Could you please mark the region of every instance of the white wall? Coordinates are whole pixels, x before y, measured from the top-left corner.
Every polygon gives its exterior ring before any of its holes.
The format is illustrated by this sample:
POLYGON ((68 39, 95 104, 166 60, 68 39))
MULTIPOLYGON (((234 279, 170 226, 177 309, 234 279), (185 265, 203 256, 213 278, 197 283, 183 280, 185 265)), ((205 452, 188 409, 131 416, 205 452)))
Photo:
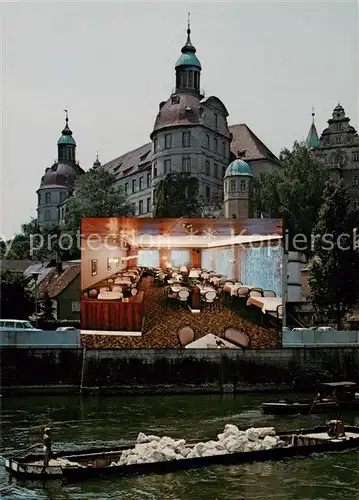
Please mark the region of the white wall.
POLYGON ((101 280, 104 279, 118 271, 127 267, 127 261, 120 260, 119 267, 114 263, 111 264, 111 269, 107 270, 107 258, 117 258, 121 259, 126 256, 126 251, 119 247, 93 241, 82 250, 81 269, 81 288, 84 289, 101 280), (92 260, 97 258, 97 275, 92 277, 92 260))

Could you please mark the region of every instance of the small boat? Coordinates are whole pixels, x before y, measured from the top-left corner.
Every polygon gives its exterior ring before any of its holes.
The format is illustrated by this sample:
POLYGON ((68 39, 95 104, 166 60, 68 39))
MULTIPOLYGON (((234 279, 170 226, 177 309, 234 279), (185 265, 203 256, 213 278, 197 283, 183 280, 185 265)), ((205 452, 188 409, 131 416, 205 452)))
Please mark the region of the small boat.
POLYGON ((276 402, 262 403, 261 408, 265 414, 295 414, 302 413, 302 414, 327 412, 328 413, 337 412, 341 410, 352 410, 359 409, 359 394, 356 393, 357 385, 353 382, 332 382, 320 384, 316 399, 296 400, 280 400, 276 402))
POLYGON ((44 471, 42 463, 43 455, 29 455, 22 458, 5 458, 5 466, 10 475, 16 477, 37 480, 43 480, 62 479, 70 482, 89 478, 107 476, 115 476, 119 477, 171 473, 178 470, 186 470, 220 465, 225 466, 251 462, 277 461, 289 457, 308 456, 314 453, 337 452, 359 448, 359 427, 345 426, 345 436, 335 439, 329 436, 327 425, 310 429, 282 432, 276 434, 284 444, 280 447, 257 451, 240 452, 194 458, 127 465, 111 465, 114 461, 119 460, 124 447, 114 450, 105 450, 94 452, 94 450, 85 450, 77 453, 64 451, 55 455, 51 461, 58 464, 48 466, 44 471))

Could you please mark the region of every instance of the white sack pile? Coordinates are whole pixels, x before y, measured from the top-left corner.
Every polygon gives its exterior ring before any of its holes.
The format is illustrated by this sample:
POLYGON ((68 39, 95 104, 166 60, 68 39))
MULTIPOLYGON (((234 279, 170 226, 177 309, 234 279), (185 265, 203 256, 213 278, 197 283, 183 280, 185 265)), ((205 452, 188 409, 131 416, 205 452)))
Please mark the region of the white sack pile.
POLYGON ((217 436, 217 441, 200 442, 193 446, 187 445, 185 439, 175 440, 169 437, 160 437, 152 435, 147 436, 141 432, 138 436, 137 443, 133 449, 128 449, 123 451, 119 462, 112 462, 110 466, 117 466, 147 463, 194 458, 240 452, 267 450, 272 448, 284 446, 285 444, 275 433, 275 428, 250 428, 245 431, 240 431, 237 426, 231 424, 227 424, 223 432, 217 436))

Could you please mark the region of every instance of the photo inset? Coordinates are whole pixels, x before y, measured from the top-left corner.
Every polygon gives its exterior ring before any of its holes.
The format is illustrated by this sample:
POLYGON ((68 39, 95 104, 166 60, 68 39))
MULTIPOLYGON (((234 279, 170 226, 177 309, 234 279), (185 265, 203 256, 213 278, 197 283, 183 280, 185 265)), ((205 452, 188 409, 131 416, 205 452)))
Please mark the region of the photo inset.
POLYGON ((224 219, 89 218, 82 219, 81 332, 83 343, 92 348, 235 348, 274 348, 280 344, 282 325, 282 292, 281 273, 282 251, 282 221, 267 219, 224 219))

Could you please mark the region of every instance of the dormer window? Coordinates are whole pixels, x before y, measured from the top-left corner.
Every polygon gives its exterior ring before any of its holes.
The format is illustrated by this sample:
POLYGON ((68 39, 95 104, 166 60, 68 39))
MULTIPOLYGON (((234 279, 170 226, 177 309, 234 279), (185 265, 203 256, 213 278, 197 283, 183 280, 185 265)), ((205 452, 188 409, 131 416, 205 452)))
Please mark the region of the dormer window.
POLYGON ((172 105, 179 104, 180 102, 180 97, 177 95, 172 95, 171 100, 172 105))
POLYGON ((340 144, 342 143, 342 139, 341 136, 337 136, 335 139, 336 144, 340 144))
POLYGON ((341 131, 342 129, 342 123, 336 123, 335 126, 336 131, 341 131))

